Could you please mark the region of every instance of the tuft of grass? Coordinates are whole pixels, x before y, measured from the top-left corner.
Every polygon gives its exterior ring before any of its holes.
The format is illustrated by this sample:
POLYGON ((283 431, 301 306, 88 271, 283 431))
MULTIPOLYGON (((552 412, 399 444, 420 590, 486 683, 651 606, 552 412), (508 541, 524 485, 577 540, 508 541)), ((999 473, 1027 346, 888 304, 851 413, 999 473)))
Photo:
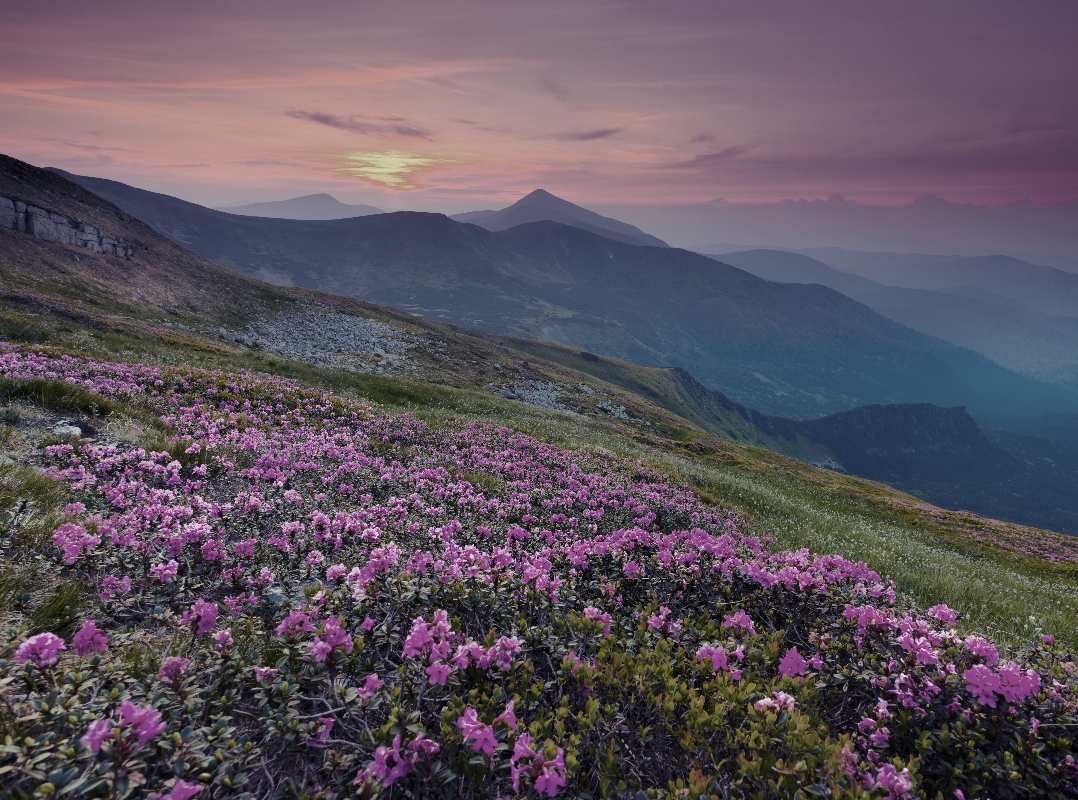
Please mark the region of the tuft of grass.
POLYGON ((83 604, 83 588, 74 581, 65 581, 54 587, 45 600, 30 613, 28 634, 32 635, 48 631, 66 638, 74 628, 83 604))
POLYGON ((22 593, 29 579, 29 575, 10 566, 5 566, 0 571, 0 612, 8 612, 22 593))
POLYGON ((31 379, 0 379, 0 399, 10 402, 16 399, 24 399, 48 409, 60 412, 79 412, 92 416, 103 416, 116 412, 117 406, 114 402, 91 392, 83 387, 72 385, 59 380, 31 379))

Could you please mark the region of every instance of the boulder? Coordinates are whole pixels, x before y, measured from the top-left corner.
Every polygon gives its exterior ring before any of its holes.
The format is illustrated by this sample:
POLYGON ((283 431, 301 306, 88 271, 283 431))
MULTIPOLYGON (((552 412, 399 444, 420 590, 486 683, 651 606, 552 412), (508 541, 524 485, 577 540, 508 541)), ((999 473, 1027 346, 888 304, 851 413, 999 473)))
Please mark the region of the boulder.
POLYGON ((0 197, 0 227, 14 228, 16 224, 17 215, 14 202, 6 198, 0 197))

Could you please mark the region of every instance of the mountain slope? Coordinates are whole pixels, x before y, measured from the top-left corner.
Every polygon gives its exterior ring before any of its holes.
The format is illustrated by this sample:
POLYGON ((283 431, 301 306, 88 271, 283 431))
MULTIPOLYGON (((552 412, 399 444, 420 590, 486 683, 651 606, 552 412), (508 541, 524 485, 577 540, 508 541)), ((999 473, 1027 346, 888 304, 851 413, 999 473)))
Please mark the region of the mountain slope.
MULTIPOLYGON (((320 193, 279 201, 273 201, 239 205, 215 209, 227 213, 241 215, 285 219, 310 220, 327 220, 348 218, 383 213, 383 210, 373 206, 360 204, 352 205, 343 203, 327 193, 320 193)), ((56 169, 57 174, 66 174, 56 169)))
POLYGON ((793 480, 858 497, 885 497, 888 504, 910 504, 882 487, 801 466, 777 453, 807 461, 839 461, 846 470, 885 480, 932 502, 1061 530, 1078 530, 1078 497, 1068 490, 1078 474, 1078 464, 1050 454, 1027 457, 1028 436, 1014 454, 1011 440, 988 446, 976 425, 962 411, 928 406, 878 406, 854 409, 819 420, 801 421, 760 413, 702 385, 685 369, 646 367, 553 344, 476 332, 432 322, 389 308, 301 289, 272 287, 222 269, 181 248, 103 200, 55 175, 9 159, 0 160, 0 197, 15 198, 96 227, 133 245, 131 257, 95 252, 0 226, 0 338, 60 345, 103 356, 272 372, 321 381, 339 390, 346 386, 378 401, 423 408, 445 403, 449 413, 525 405, 501 399, 507 395, 544 407, 565 409, 597 430, 604 447, 616 436, 714 458, 750 472, 754 481, 793 480), (1016 474, 1007 473, 1008 458, 1020 461, 1016 474))
POLYGON ((1078 317, 1078 275, 1058 269, 1031 264, 1022 260, 1005 256, 979 256, 975 257, 863 252, 831 248, 820 248, 800 251, 842 271, 849 272, 885 285, 956 293, 967 296, 970 288, 987 292, 1020 303, 1037 312, 1059 316, 1078 317))
POLYGON ((669 247, 664 241, 648 234, 629 224, 603 216, 559 198, 544 190, 538 189, 511 205, 499 211, 484 211, 470 212, 452 216, 454 220, 478 225, 490 231, 500 231, 523 224, 534 222, 551 221, 579 228, 630 244, 659 247, 669 247))
POLYGON ((1078 318, 1057 316, 1034 311, 1011 298, 973 287, 935 291, 885 286, 857 275, 839 271, 817 260, 798 253, 761 249, 721 254, 713 257, 769 280, 793 283, 816 283, 830 287, 868 306, 882 315, 919 331, 979 353, 1001 365, 1032 378, 1078 389, 1078 318))
POLYGON ((875 402, 929 402, 943 406, 967 405, 976 413, 1023 415, 1078 411, 1078 395, 1020 377, 976 354, 908 329, 826 287, 770 283, 704 256, 677 249, 632 246, 573 227, 544 220, 495 233, 439 215, 404 212, 333 221, 270 220, 226 214, 107 180, 77 179, 178 242, 218 264, 263 279, 361 298, 436 319, 499 333, 553 341, 647 365, 686 367, 708 387, 766 413, 810 417, 875 402))

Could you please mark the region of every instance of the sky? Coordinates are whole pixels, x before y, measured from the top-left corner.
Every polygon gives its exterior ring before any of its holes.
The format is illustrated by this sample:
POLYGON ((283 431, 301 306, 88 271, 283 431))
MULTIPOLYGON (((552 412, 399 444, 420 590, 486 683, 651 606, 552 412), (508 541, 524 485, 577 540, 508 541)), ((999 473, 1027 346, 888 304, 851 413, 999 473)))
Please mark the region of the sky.
POLYGON ((838 193, 863 206, 905 206, 929 193, 956 203, 997 206, 1023 201, 1047 205, 1078 202, 1078 4, 1074 0, 1015 2, 953 0, 749 2, 588 2, 581 0, 395 0, 391 2, 266 0, 61 2, 4 3, 4 46, 0 50, 0 151, 32 163, 117 180, 212 206, 329 192, 345 202, 448 212, 502 207, 538 187, 593 208, 659 208, 826 198, 838 193))

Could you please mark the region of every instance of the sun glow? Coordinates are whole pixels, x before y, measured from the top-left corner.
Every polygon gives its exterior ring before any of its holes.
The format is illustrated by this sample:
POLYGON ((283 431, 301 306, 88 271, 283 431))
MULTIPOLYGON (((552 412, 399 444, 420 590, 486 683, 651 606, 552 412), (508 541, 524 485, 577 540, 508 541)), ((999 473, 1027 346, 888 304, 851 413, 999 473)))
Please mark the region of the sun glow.
POLYGON ((412 175, 428 170, 436 165, 457 163, 449 159, 429 157, 397 150, 388 151, 358 151, 349 153, 344 156, 345 166, 340 169, 360 178, 387 186, 391 188, 406 189, 419 188, 412 180, 412 175))

